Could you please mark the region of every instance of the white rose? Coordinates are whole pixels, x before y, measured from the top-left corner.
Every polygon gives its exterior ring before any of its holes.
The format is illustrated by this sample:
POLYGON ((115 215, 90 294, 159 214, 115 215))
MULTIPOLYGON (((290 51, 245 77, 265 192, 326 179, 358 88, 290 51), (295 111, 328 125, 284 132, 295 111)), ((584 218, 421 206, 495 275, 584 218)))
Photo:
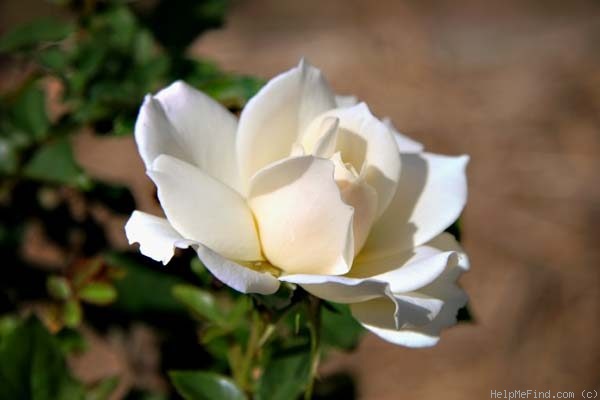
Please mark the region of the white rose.
POLYGON ((149 177, 154 181, 166 219, 135 211, 125 227, 129 243, 139 242, 142 254, 167 264, 176 248, 192 247, 208 270, 222 282, 243 293, 274 294, 282 281, 293 282, 322 299, 350 304, 353 315, 368 329, 389 342, 414 347, 435 345, 441 329, 455 323, 457 310, 466 303, 466 296, 455 281, 468 266, 467 258, 453 236, 443 232, 459 217, 467 197, 465 169, 469 157, 450 157, 421 152, 423 146, 400 134, 389 124, 374 117, 366 105, 349 98, 335 97, 319 70, 302 61, 298 66, 272 79, 246 106, 239 119, 206 95, 179 81, 145 100, 135 127, 135 138, 149 177))

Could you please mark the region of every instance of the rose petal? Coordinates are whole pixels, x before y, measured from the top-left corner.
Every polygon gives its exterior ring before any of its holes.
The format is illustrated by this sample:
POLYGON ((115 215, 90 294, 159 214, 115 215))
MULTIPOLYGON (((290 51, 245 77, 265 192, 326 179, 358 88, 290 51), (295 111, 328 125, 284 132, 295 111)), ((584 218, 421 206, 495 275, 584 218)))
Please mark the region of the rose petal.
POLYGON ((132 214, 125 226, 125 230, 129 244, 139 243, 140 247, 140 252, 156 261, 160 261, 166 265, 173 256, 175 247, 180 247, 176 245, 183 240, 182 236, 174 229, 166 219, 155 216, 136 210, 132 214))
POLYGON ((399 150, 402 153, 418 153, 423 152, 424 146, 420 143, 399 132, 394 126, 390 118, 386 117, 381 120, 390 130, 393 134, 399 150))
POLYGON ((397 181, 400 169, 400 156, 392 134, 386 126, 374 117, 364 103, 346 108, 340 108, 326 112, 314 120, 307 128, 302 138, 302 143, 307 152, 311 153, 321 138, 322 134, 321 126, 326 118, 334 117, 339 119, 336 150, 340 152, 343 161, 352 165, 360 174, 367 184, 374 188, 377 193, 378 203, 376 216, 380 216, 385 210, 396 192, 397 181))
POLYGON ((284 160, 266 167, 254 176, 251 183, 248 201, 256 219, 265 257, 275 266, 289 273, 342 274, 349 270, 354 255, 352 231, 352 208, 342 201, 339 190, 333 178, 333 165, 330 161, 310 156, 303 156, 284 160))
POLYGON ((261 168, 273 162, 288 156, 294 143, 309 122, 317 116, 325 111, 335 107, 334 97, 327 83, 319 70, 302 60, 298 66, 272 79, 248 103, 242 112, 240 119, 237 141, 237 152, 242 178, 246 183, 261 168))
POLYGON ((227 259, 209 248, 200 244, 194 246, 200 259, 209 271, 218 279, 225 284, 242 293, 257 293, 265 295, 272 294, 278 290, 280 283, 274 276, 266 272, 262 272, 256 271, 227 259))
POLYGON ((181 81, 177 81, 153 96, 147 96, 142 107, 136 124, 135 135, 139 150, 148 170, 150 169, 153 161, 159 154, 166 154, 179 158, 196 166, 212 177, 239 191, 240 187, 239 175, 235 155, 235 138, 237 126, 237 118, 220 104, 206 95, 181 81))
POLYGON ((321 135, 319 140, 316 144, 313 153, 315 156, 323 158, 328 158, 332 157, 335 151, 339 121, 337 118, 332 117, 323 119, 320 129, 323 133, 321 135))
POLYGON ((166 219, 158 217, 139 211, 134 211, 125 227, 126 234, 130 244, 139 243, 141 253, 164 264, 168 263, 174 254, 174 247, 181 248, 193 247, 201 260, 206 267, 214 276, 225 284, 243 293, 271 294, 276 292, 280 284, 278 280, 271 274, 254 270, 226 259, 206 246, 194 241, 183 239, 179 233, 174 230, 166 219))
POLYGON ((387 210, 374 224, 361 254, 367 257, 382 256, 418 246, 430 240, 441 233, 458 218, 466 202, 467 190, 465 168, 469 158, 467 156, 451 157, 425 153, 419 154, 401 154, 402 166, 397 191, 387 210))
POLYGON ((355 96, 351 95, 336 95, 335 98, 336 104, 338 108, 343 108, 353 106, 357 104, 359 99, 355 96))
POLYGON ((383 296, 388 296, 388 291, 392 294, 398 294, 419 291, 439 279, 443 274, 449 278, 456 280, 458 276, 455 271, 465 271, 468 267, 468 259, 452 235, 445 233, 428 243, 413 250, 401 252, 383 257, 368 260, 358 257, 354 260, 351 271, 343 276, 330 276, 303 274, 285 274, 278 279, 298 284, 311 293, 326 300, 343 303, 355 303, 383 296))
POLYGON ((183 237, 202 243, 226 257, 236 260, 251 261, 262 259, 259 242, 252 214, 243 198, 236 192, 192 165, 167 155, 161 155, 154 162, 148 174, 157 186, 159 199, 169 222, 183 237))
MULTIPOLYGON (((428 323, 420 325, 413 323, 419 321, 424 323, 423 314, 415 314, 401 308, 397 310, 392 302, 382 298, 371 300, 366 302, 351 304, 352 314, 363 326, 383 339, 396 344, 411 347, 427 347, 435 345, 438 341, 441 330, 455 324, 458 310, 466 304, 467 296, 463 291, 454 285, 449 285, 443 290, 439 290, 432 298, 437 298, 444 303, 437 313, 431 313, 428 319, 435 314, 434 318, 428 323), (400 329, 397 329, 397 318, 401 320, 400 329), (394 318, 395 313, 399 314, 394 318), (402 321, 407 321, 403 325, 402 321)), ((431 311, 426 306, 423 310, 431 311)))
MULTIPOLYGON (((456 250, 459 255, 457 262, 448 264, 444 272, 429 284, 415 291, 424 298, 441 300, 444 304, 437 313, 433 312, 429 314, 430 323, 420 324, 413 318, 408 320, 402 308, 397 308, 388 300, 383 298, 352 304, 351 309, 354 316, 368 329, 385 340, 398 344, 411 347, 425 347, 435 345, 438 341, 441 330, 455 324, 458 310, 466 304, 468 299, 465 293, 456 283, 461 274, 469 268, 468 258, 461 252, 458 243, 448 234, 443 234, 433 240, 428 244, 441 250, 456 250)), ((414 296, 415 292, 409 295, 414 296)))

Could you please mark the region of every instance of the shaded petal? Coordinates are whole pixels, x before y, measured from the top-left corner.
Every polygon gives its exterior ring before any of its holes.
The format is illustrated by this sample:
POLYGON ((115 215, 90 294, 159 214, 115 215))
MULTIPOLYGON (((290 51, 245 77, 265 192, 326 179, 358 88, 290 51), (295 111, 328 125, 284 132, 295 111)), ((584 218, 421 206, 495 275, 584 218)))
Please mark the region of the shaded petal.
POLYGON ((248 103, 242 112, 240 119, 237 141, 237 152, 242 178, 246 183, 260 169, 265 166, 289 155, 293 144, 310 121, 323 112, 335 107, 334 96, 320 71, 302 60, 298 66, 270 80, 248 103))
MULTIPOLYGON (((462 252, 457 262, 449 264, 441 275, 431 283, 408 295, 413 296, 417 295, 427 299, 436 299, 442 302, 442 306, 436 313, 434 308, 421 303, 420 307, 430 311, 426 319, 417 320, 412 312, 407 312, 385 299, 377 299, 351 305, 352 314, 368 329, 385 340, 398 344, 411 347, 425 347, 435 345, 439 340, 439 336, 442 329, 456 324, 457 311, 467 303, 468 297, 456 282, 462 273, 468 269, 469 265, 467 257, 462 252), (405 317, 410 314, 410 318, 405 317)), ((443 234, 429 243, 441 250, 461 249, 456 241, 448 234, 443 234)), ((435 306, 434 302, 429 306, 435 306)), ((403 296, 408 294, 403 292, 403 296)))
POLYGON ((366 328, 383 339, 396 344, 411 347, 427 347, 435 345, 438 341, 441 330, 455 324, 458 310, 466 304, 467 296, 461 289, 454 285, 447 285, 442 292, 440 288, 431 299, 438 298, 443 304, 436 314, 422 304, 418 306, 423 310, 414 309, 410 311, 401 308, 397 309, 390 301, 381 298, 359 303, 351 304, 352 315, 366 328), (414 322, 423 322, 429 320, 431 321, 422 325, 414 322), (398 330, 397 323, 398 316, 401 322, 398 330), (427 316, 423 315, 427 312, 431 313, 427 316))
POLYGON ((202 243, 226 257, 236 260, 251 261, 262 259, 259 242, 252 214, 243 198, 236 192, 192 165, 167 155, 161 155, 154 162, 148 174, 157 186, 160 203, 170 223, 183 237, 202 243))
POLYGON ((367 238, 372 225, 375 219, 378 205, 378 199, 377 192, 360 178, 353 182, 345 184, 338 181, 342 197, 345 203, 354 208, 353 227, 355 255, 359 253, 363 246, 367 238))
POLYGON ((339 119, 339 129, 336 148, 340 153, 343 161, 352 165, 356 170, 360 171, 360 175, 377 193, 378 203, 376 216, 380 216, 384 212, 394 195, 400 170, 400 156, 393 136, 389 129, 380 121, 372 115, 365 103, 346 108, 340 108, 326 112, 317 118, 308 126, 302 139, 302 143, 307 152, 311 153, 321 139, 322 133, 321 127, 324 119, 334 117, 339 119))
POLYGON ((353 106, 357 104, 358 103, 358 99, 356 96, 352 95, 336 95, 335 98, 336 106, 339 108, 343 108, 353 106))
POLYGON ((322 123, 320 129, 324 133, 322 133, 320 138, 317 142, 314 149, 313 154, 318 157, 324 158, 328 158, 332 157, 335 151, 336 144, 337 140, 337 135, 339 123, 339 119, 332 117, 322 119, 322 123))
POLYGON ((355 303, 393 294, 397 295, 403 293, 419 291, 436 281, 443 275, 455 280, 459 277, 454 271, 462 271, 468 269, 468 259, 452 235, 445 233, 430 242, 413 250, 368 260, 363 259, 359 256, 354 261, 351 271, 343 276, 330 276, 303 274, 289 274, 283 275, 278 279, 301 285, 304 289, 318 297, 331 301, 343 303, 355 303))
POLYGON ((201 92, 181 81, 177 81, 153 96, 147 96, 140 111, 135 129, 135 135, 139 150, 147 169, 150 169, 153 161, 159 154, 167 154, 186 161, 202 169, 205 173, 239 191, 240 185, 238 169, 235 156, 235 138, 237 126, 237 118, 220 104, 201 92))
POLYGON ((170 224, 165 218, 162 218, 135 210, 124 227, 129 244, 139 243, 140 247, 140 252, 156 261, 160 261, 166 265, 173 256, 175 247, 187 247, 183 238, 170 224))
POLYGON ((424 153, 419 154, 401 154, 402 165, 396 193, 387 210, 374 224, 361 254, 368 258, 397 253, 402 250, 413 248, 427 242, 445 230, 458 218, 464 207, 467 196, 467 189, 465 168, 468 161, 468 156, 453 157, 424 153))
POLYGON ((194 246, 200 259, 209 271, 218 279, 225 284, 238 291, 244 293, 257 293, 265 295, 272 294, 278 290, 280 283, 274 276, 266 272, 256 271, 227 259, 204 245, 199 244, 194 246))
POLYGON ((418 153, 423 152, 424 146, 420 143, 399 132, 392 123, 390 118, 386 117, 381 120, 390 130, 393 134, 395 140, 397 144, 398 148, 401 153, 418 153))
POLYGON ((253 177, 250 188, 248 201, 257 222, 264 255, 273 265, 289 273, 342 274, 349 270, 354 255, 352 229, 353 209, 342 201, 339 190, 333 178, 334 167, 331 161, 310 156, 303 156, 284 160, 266 167, 253 177))
POLYGON ((145 255, 166 265, 173 256, 175 247, 180 248, 192 247, 197 253, 200 259, 206 267, 214 276, 225 284, 243 293, 256 293, 268 295, 276 292, 280 284, 276 277, 266 272, 257 271, 229 260, 223 257, 209 248, 197 242, 185 239, 177 232, 173 228, 166 219, 135 210, 125 227, 126 234, 130 244, 137 242, 140 244, 140 251, 145 255))

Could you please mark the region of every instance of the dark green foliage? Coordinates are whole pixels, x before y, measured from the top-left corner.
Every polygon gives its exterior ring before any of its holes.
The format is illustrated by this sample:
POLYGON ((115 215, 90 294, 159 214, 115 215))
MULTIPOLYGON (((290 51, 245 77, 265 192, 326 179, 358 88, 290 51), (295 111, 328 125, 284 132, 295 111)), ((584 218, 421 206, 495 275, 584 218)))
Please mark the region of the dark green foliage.
POLYGON ((31 318, 24 321, 7 336, 2 341, 0 345, 0 399, 16 399, 47 400, 62 399, 67 400, 84 399, 84 391, 82 385, 72 378, 65 364, 65 360, 58 341, 43 326, 37 319, 31 318))
POLYGON ((205 371, 171 371, 169 374, 172 382, 181 396, 187 400, 212 400, 216 399, 229 400, 246 400, 245 394, 237 387, 233 381, 225 376, 205 371))
POLYGON ((0 52, 5 52, 30 49, 41 44, 56 42, 64 39, 74 32, 75 26, 69 22, 60 21, 53 19, 43 18, 21 26, 6 34, 0 38, 0 52))
POLYGON ((309 378, 310 364, 310 359, 308 349, 306 351, 298 352, 294 354, 286 355, 279 357, 272 357, 265 366, 263 374, 259 380, 256 395, 256 400, 284 400, 297 398, 305 389, 309 378))
MULTIPOLYGON (((112 216, 130 214, 137 206, 128 188, 93 178, 78 163, 73 150, 74 137, 87 129, 98 135, 131 135, 143 97, 180 78, 205 92, 237 113, 265 82, 259 79, 224 72, 208 60, 191 59, 185 52, 195 38, 204 31, 222 25, 228 0, 159 0, 155 2, 52 0, 55 5, 69 8, 70 21, 47 19, 34 21, 4 34, 0 39, 0 53, 4 60, 25 63, 29 66, 21 78, 0 95, 0 256, 3 260, 0 284, 0 399, 107 399, 118 384, 118 377, 108 377, 86 388, 73 378, 64 361, 67 356, 86 351, 93 341, 87 342, 83 326, 101 336, 113 328, 125 332, 138 323, 149 327, 156 335, 161 358, 160 373, 172 380, 171 393, 163 394, 134 389, 126 395, 128 399, 162 400, 176 396, 175 391, 185 399, 246 399, 250 393, 259 399, 295 399, 310 387, 319 354, 315 339, 320 337, 322 348, 353 349, 363 329, 353 320, 346 306, 313 301, 308 293, 292 284, 283 284, 274 296, 245 295, 232 291, 213 278, 191 250, 173 259, 167 268, 135 253, 116 252, 95 209, 107 210, 112 216), (57 250, 58 256, 50 267, 24 256, 28 231, 36 225, 47 246, 57 250), (32 303, 39 307, 40 320, 20 318, 32 303)), ((329 386, 317 384, 315 393, 338 393, 329 386)))
POLYGON ((321 315, 321 338, 324 344, 336 348, 340 348, 350 350, 356 347, 365 331, 363 327, 353 318, 347 305, 332 303, 328 303, 329 307, 323 307, 321 315))
POLYGON ((124 254, 114 253, 110 253, 105 256, 106 262, 110 265, 122 268, 124 273, 121 278, 114 281, 117 292, 117 299, 114 305, 117 308, 135 314, 147 312, 181 312, 185 310, 172 294, 173 288, 178 284, 182 283, 182 280, 174 276, 166 274, 155 268, 149 268, 143 265, 138 264, 135 259, 124 254))

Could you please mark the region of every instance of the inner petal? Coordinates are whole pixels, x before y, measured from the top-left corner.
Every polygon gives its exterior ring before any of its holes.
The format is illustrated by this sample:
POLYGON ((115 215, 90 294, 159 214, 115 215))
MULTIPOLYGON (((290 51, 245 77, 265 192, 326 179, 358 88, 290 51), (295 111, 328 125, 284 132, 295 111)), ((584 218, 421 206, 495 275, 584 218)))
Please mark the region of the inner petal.
POLYGON ((364 138, 353 132, 347 129, 340 128, 338 131, 336 149, 341 155, 343 162, 351 165, 358 172, 362 171, 366 156, 367 148, 367 142, 364 138))

